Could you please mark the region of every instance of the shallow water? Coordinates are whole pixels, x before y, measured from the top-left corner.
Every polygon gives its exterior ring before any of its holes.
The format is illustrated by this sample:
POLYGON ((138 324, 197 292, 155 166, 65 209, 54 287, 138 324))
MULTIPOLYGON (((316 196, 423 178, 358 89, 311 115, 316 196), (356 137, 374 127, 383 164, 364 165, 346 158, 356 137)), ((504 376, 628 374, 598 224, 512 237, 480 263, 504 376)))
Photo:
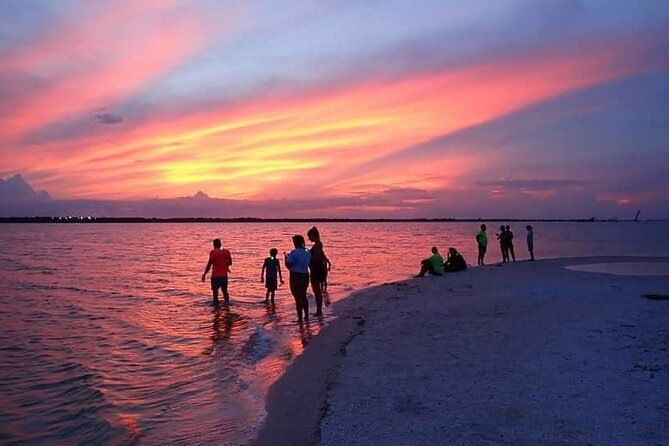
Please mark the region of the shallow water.
MULTIPOLYGON (((145 444, 195 443, 242 444, 249 443, 262 419, 265 392, 309 341, 335 316, 329 307, 324 318, 301 328, 294 323, 294 305, 286 285, 278 289, 275 309, 264 306, 260 268, 270 246, 282 252, 289 250, 293 233, 305 233, 310 225, 299 223, 204 224, 50 224, 0 225, 0 443, 145 444), (232 302, 228 308, 212 309, 208 284, 199 281, 214 237, 220 237, 234 257, 230 287, 232 302)), ((448 246, 457 246, 470 263, 475 261, 477 223, 319 223, 326 251, 333 264, 329 282, 331 301, 339 300, 359 288, 411 276, 434 244, 445 253, 448 246)), ((536 257, 599 255, 669 255, 669 223, 534 223, 536 257)), ((523 224, 515 223, 517 257, 526 258, 523 224)), ((500 261, 491 229, 488 262, 500 261)))

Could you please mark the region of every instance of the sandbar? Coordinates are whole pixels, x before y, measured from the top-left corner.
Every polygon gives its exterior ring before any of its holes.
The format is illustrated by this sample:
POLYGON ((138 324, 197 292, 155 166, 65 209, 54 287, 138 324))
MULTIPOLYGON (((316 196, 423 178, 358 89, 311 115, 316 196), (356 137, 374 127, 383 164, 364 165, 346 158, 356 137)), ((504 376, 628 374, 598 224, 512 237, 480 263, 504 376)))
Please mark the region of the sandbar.
POLYGON ((268 415, 254 444, 262 445, 320 445, 555 444, 669 444, 669 301, 646 299, 645 295, 669 295, 669 278, 661 276, 624 276, 568 270, 568 266, 629 262, 669 262, 669 258, 594 257, 545 260, 486 266, 444 276, 407 280, 372 288, 336 304, 337 319, 317 336, 270 390, 267 400, 268 415))

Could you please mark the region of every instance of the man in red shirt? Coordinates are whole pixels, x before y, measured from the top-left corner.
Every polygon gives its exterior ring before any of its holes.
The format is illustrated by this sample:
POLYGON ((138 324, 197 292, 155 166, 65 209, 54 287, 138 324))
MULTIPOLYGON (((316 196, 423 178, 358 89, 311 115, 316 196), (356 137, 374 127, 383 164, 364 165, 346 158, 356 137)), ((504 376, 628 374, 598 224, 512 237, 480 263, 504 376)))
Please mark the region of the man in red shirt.
POLYGON ((213 296, 213 305, 219 305, 218 294, 218 288, 222 289, 224 300, 227 304, 229 300, 228 287, 228 276, 229 268, 232 264, 232 258, 229 250, 222 248, 222 244, 220 239, 213 240, 214 249, 210 251, 209 259, 202 277, 202 282, 204 282, 208 272, 212 268, 211 281, 211 285, 213 296))

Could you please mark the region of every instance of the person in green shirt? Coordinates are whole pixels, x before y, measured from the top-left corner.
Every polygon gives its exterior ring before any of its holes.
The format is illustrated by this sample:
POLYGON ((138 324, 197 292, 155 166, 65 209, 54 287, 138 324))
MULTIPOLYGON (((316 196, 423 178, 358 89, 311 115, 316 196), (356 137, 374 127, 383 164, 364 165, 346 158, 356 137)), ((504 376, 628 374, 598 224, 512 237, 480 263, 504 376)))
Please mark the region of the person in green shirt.
POLYGON ((439 253, 437 247, 432 247, 432 255, 429 257, 421 261, 421 269, 418 275, 414 277, 424 277, 427 272, 438 277, 444 273, 444 264, 443 257, 439 253))
POLYGON ((478 247, 478 265, 480 266, 484 265, 484 258, 487 248, 487 243, 488 241, 486 231, 486 225, 482 224, 480 227, 480 231, 476 234, 476 239, 478 247))

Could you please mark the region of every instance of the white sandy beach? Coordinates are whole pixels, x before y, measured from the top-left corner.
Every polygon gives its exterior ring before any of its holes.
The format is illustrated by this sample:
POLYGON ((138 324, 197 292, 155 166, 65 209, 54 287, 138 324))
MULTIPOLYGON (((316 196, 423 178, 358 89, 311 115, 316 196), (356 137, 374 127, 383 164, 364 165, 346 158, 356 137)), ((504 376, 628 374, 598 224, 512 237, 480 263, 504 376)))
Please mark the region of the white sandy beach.
POLYGON ((643 294, 669 295, 669 276, 627 276, 568 270, 566 266, 620 262, 669 262, 668 258, 596 258, 546 260, 470 269, 465 272, 395 283, 372 289, 338 304, 339 318, 316 338, 271 389, 267 402, 268 416, 255 444, 386 445, 453 444, 669 444, 669 301, 647 299, 643 294))

